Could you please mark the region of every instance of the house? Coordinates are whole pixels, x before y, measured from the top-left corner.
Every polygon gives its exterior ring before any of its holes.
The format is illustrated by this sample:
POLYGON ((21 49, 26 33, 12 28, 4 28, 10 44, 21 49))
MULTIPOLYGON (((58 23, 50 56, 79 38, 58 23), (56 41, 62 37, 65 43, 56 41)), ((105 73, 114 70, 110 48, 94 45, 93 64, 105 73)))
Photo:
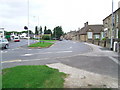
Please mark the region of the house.
POLYGON ((5 38, 4 29, 5 28, 0 28, 0 38, 5 38))
POLYGON ((76 31, 71 31, 66 34, 68 35, 65 35, 65 39, 70 40, 77 40, 76 37, 77 36, 76 31))
POLYGON ((79 30, 79 33, 80 41, 84 41, 93 40, 100 39, 101 37, 101 33, 103 30, 103 25, 88 25, 88 23, 87 21, 84 25, 84 27, 79 30))
POLYGON ((117 10, 112 13, 114 14, 111 14, 104 19, 103 18, 104 32, 104 36, 106 39, 107 37, 109 41, 109 45, 110 44, 108 48, 113 49, 115 51, 120 52, 120 8, 117 9, 117 10))
POLYGON ((113 14, 113 20, 112 19, 112 14, 111 14, 104 19, 103 18, 104 32, 104 37, 109 38, 107 39, 111 39, 113 35, 114 40, 115 39, 116 39, 120 38, 120 8, 118 8, 113 14), (112 24, 112 20, 113 22, 113 26, 112 24))

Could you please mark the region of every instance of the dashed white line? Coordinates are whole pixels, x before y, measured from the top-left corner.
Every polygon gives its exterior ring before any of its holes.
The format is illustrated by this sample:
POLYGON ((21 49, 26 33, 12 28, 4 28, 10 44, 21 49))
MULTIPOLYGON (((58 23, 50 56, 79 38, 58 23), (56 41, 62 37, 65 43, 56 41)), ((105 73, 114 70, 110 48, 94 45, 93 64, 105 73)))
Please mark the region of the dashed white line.
POLYGON ((20 55, 23 56, 30 56, 34 54, 26 54, 24 55, 20 55))

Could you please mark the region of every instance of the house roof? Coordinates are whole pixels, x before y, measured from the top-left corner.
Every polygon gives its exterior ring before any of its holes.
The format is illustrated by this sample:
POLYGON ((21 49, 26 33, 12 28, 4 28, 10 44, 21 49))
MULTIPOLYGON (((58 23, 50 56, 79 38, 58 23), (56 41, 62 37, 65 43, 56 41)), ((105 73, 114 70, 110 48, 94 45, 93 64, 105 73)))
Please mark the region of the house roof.
POLYGON ((85 33, 86 35, 90 28, 94 34, 97 34, 98 32, 98 34, 102 31, 103 27, 103 25, 87 25, 87 26, 82 28, 79 30, 79 34, 84 35, 85 33))

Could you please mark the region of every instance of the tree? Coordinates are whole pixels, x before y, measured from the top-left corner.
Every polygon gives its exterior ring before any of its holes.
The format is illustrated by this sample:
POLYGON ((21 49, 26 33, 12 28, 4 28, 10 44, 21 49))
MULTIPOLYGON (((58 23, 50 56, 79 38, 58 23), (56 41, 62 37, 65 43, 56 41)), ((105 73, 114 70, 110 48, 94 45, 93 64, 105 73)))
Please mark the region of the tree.
POLYGON ((29 34, 34 34, 31 29, 30 31, 29 29, 29 34))
POLYGON ((61 26, 58 26, 54 28, 53 31, 53 37, 60 39, 60 38, 64 33, 61 26))
POLYGON ((38 28, 39 27, 35 26, 35 34, 38 35, 39 31, 38 33, 38 28))
POLYGON ((52 32, 49 28, 48 30, 46 30, 45 34, 52 34, 52 32))
POLYGON ((40 34, 42 34, 42 27, 40 25, 40 34))
POLYGON ((44 34, 46 34, 47 28, 45 25, 44 30, 44 34))

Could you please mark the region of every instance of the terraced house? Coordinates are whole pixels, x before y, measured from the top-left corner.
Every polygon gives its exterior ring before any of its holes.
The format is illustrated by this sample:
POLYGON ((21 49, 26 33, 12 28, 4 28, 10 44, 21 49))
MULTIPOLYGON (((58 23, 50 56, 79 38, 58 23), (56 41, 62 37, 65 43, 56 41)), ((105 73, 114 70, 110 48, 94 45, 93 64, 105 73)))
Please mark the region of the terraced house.
POLYGON ((109 39, 113 38, 112 37, 112 35, 114 39, 116 39, 120 38, 120 8, 118 8, 113 14, 113 29, 112 26, 112 14, 111 14, 108 16, 103 20, 104 30, 104 37, 108 38, 109 39), (113 35, 112 34, 113 32, 113 35))

